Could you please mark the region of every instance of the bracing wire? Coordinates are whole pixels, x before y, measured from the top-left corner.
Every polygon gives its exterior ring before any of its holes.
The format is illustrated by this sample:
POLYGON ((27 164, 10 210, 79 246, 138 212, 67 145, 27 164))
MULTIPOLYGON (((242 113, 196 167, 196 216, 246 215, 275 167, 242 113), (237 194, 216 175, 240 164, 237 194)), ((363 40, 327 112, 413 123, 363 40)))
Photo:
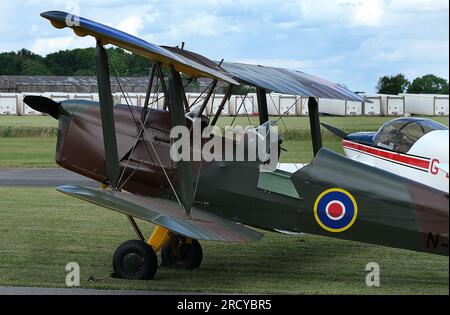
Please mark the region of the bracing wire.
MULTIPOLYGON (((118 77, 118 74, 113 64, 111 63, 109 58, 108 57, 108 62, 113 70, 114 75, 121 91, 124 97, 128 107, 129 108, 134 121, 137 125, 139 123, 145 135, 148 139, 151 146, 157 158, 161 168, 179 204, 181 206, 182 204, 178 195, 170 179, 156 150, 153 144, 151 139, 148 134, 143 123, 140 119, 138 121, 136 118, 133 112, 133 110, 127 98, 129 98, 129 94, 125 95, 125 92, 120 83, 120 81, 118 77)), ((147 149, 149 155, 151 158, 151 155, 145 141, 144 142, 144 143, 147 149)))
POLYGON ((235 114, 231 123, 231 125, 232 127, 234 123, 240 110, 242 107, 251 89, 251 87, 249 86, 247 91, 243 99, 242 100, 240 105, 238 109, 235 114))

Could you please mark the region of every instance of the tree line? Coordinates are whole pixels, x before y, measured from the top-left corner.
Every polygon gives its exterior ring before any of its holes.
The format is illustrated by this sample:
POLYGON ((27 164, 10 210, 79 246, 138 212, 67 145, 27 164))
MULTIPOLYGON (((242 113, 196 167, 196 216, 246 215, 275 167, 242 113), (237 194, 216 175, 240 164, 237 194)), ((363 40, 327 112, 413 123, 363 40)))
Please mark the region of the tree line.
MULTIPOLYGON (((0 53, 0 75, 32 75, 79 76, 96 76, 95 53, 95 48, 86 48, 82 49, 64 50, 49 54, 45 57, 35 54, 28 50, 24 49, 17 52, 10 52, 0 53)), ((416 78, 411 82, 402 74, 391 76, 384 76, 380 78, 376 87, 378 93, 383 94, 390 94, 397 95, 401 93, 428 94, 449 94, 449 84, 447 80, 431 74, 416 78)), ((122 49, 116 47, 107 49, 108 55, 117 75, 127 77, 145 76, 149 74, 149 68, 150 62, 145 58, 138 55, 129 53, 122 49)))
POLYGON ((445 79, 444 79, 432 74, 425 75, 421 77, 416 78, 411 82, 402 74, 398 74, 394 76, 384 76, 380 78, 377 85, 377 89, 378 93, 382 94, 386 94, 397 95, 401 93, 422 94, 449 94, 449 82, 445 79))
MULTIPOLYGON (((28 50, 24 49, 17 52, 12 52, 0 53, 0 75, 39 75, 46 76, 50 75, 61 76, 96 76, 95 53, 95 48, 86 48, 82 49, 64 50, 49 54, 45 57, 35 54, 28 50)), ((129 77, 138 76, 145 76, 149 74, 149 60, 138 55, 129 53, 120 48, 108 48, 107 50, 110 61, 119 76, 129 77)))

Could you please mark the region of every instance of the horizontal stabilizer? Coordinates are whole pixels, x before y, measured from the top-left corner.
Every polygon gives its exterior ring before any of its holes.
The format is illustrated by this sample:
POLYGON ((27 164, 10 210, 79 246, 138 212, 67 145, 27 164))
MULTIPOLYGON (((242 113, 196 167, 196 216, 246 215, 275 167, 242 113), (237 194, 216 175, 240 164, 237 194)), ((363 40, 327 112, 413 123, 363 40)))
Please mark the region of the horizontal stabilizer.
POLYGON ((347 137, 347 133, 337 128, 327 124, 323 123, 320 124, 327 129, 329 131, 334 134, 338 137, 342 139, 345 139, 347 137))
POLYGON ((263 235, 250 228, 197 208, 193 206, 189 218, 184 213, 184 208, 176 202, 171 200, 156 198, 134 195, 129 193, 95 189, 78 186, 60 186, 56 190, 94 204, 103 207, 159 225, 175 233, 191 238, 201 240, 218 241, 242 243, 260 240, 263 235))
POLYGON ((449 163, 439 163, 435 166, 442 171, 447 174, 449 174, 449 163))

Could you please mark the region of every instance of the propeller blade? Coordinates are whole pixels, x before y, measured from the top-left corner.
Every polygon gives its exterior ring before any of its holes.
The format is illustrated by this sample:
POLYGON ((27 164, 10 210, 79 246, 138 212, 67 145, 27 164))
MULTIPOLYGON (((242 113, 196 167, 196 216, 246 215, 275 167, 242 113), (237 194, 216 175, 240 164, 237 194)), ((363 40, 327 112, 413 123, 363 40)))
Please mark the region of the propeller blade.
POLYGON ((43 113, 47 114, 56 119, 58 119, 59 113, 59 109, 60 103, 58 103, 48 98, 40 96, 25 96, 24 101, 25 103, 33 109, 42 113, 43 113))
POLYGON ((327 124, 323 123, 320 124, 327 129, 329 131, 334 134, 338 137, 342 139, 344 139, 346 138, 348 134, 341 130, 337 128, 327 124))

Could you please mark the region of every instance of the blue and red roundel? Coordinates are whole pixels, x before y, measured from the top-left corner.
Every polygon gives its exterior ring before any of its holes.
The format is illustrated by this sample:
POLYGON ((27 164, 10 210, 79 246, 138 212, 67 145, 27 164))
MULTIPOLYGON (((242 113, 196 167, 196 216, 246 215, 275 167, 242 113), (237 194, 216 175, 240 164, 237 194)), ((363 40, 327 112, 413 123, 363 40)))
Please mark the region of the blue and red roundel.
POLYGON ((357 204, 353 196, 348 192, 342 189, 336 188, 331 188, 321 193, 316 200, 314 206, 314 215, 316 220, 321 227, 330 232, 339 233, 337 232, 342 232, 348 229, 352 226, 356 219, 358 211, 357 204))

